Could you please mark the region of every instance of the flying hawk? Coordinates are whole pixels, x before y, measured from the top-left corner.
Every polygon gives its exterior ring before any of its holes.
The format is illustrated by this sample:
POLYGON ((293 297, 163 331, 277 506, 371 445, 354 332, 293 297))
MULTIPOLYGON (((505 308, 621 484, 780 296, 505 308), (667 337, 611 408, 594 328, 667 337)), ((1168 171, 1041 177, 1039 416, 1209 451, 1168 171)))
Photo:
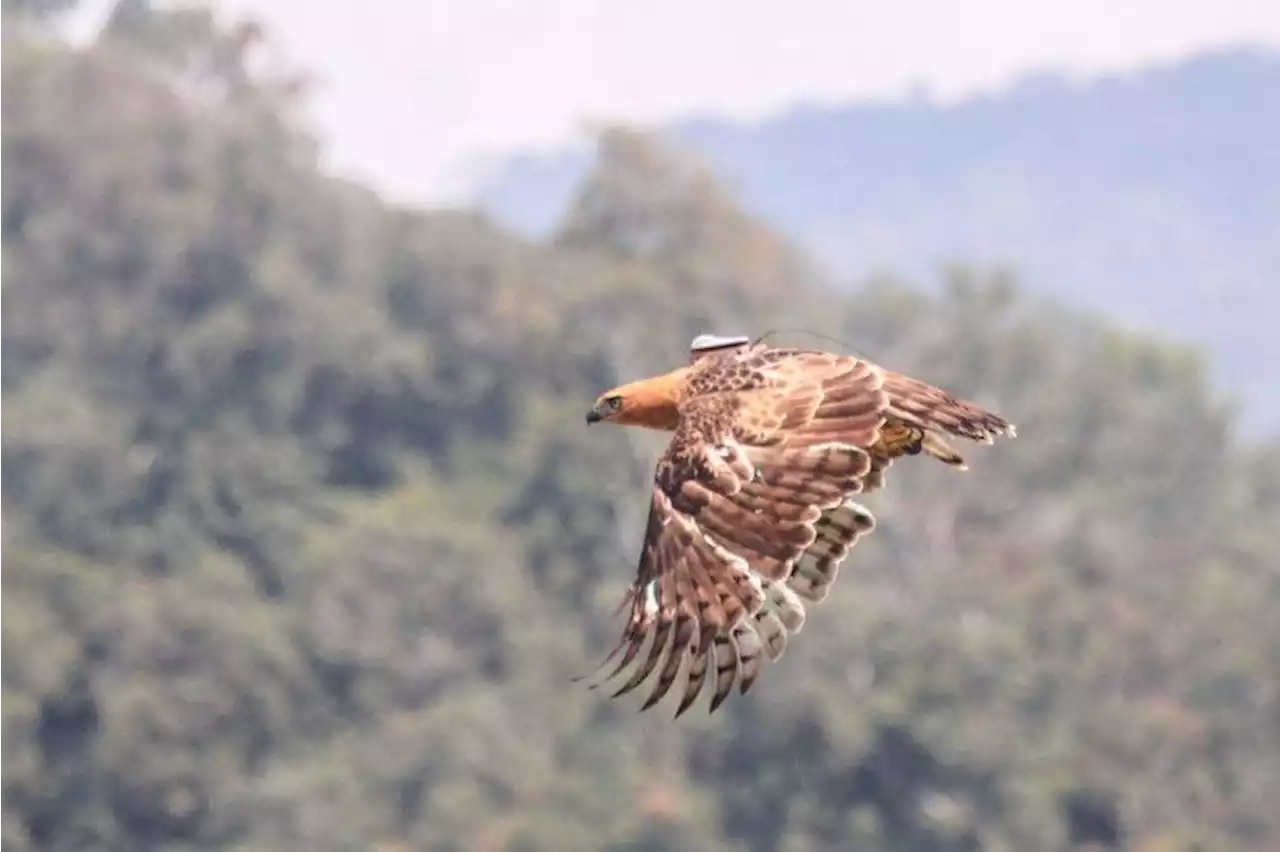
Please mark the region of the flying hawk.
POLYGON ((672 432, 671 440, 656 466, 650 509, 637 573, 617 611, 630 610, 621 639, 601 666, 626 649, 608 681, 637 659, 646 640, 651 639, 649 652, 614 697, 637 688, 662 664, 644 711, 666 696, 687 660, 685 690, 675 715, 685 713, 701 692, 713 660, 716 674, 709 712, 714 712, 728 696, 736 679, 744 695, 759 675, 764 657, 775 661, 806 619, 803 600, 823 601, 849 549, 876 525, 873 514, 850 498, 882 487, 886 470, 896 457, 924 453, 961 470, 965 461, 943 438, 948 435, 988 443, 997 435, 1015 436, 1013 424, 941 389, 856 357, 815 350, 770 347, 741 337, 701 336, 692 342, 690 363, 671 372, 627 384, 602 394, 585 417, 588 423, 606 422, 672 432))

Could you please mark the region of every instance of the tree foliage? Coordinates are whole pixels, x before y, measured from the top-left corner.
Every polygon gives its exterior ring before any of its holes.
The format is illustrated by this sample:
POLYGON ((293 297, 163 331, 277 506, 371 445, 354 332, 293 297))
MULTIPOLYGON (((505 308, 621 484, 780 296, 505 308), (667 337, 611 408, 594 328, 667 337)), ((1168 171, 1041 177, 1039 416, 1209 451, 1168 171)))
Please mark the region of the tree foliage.
POLYGON ((6 31, 3 140, 4 362, 4 844, 13 849, 779 850, 858 849, 1272 849, 1280 836, 1279 621, 1280 448, 1239 443, 1229 408, 1207 384, 1201 354, 1026 299, 1008 274, 956 268, 941 298, 883 279, 848 297, 828 291, 797 254, 698 166, 628 130, 602 134, 602 156, 553 243, 522 243, 473 214, 423 214, 390 208, 363 189, 324 176, 295 117, 297 85, 252 70, 253 27, 220 29, 207 14, 122 3, 100 41, 82 50, 6 31), (873 502, 882 524, 849 561, 837 589, 748 698, 679 722, 567 683, 594 663, 618 628, 608 617, 634 566, 651 444, 617 430, 582 435, 581 413, 602 387, 683 359, 690 335, 799 325, 853 342, 876 359, 984 401, 1019 424, 1019 441, 972 455, 969 473, 903 462, 873 502))

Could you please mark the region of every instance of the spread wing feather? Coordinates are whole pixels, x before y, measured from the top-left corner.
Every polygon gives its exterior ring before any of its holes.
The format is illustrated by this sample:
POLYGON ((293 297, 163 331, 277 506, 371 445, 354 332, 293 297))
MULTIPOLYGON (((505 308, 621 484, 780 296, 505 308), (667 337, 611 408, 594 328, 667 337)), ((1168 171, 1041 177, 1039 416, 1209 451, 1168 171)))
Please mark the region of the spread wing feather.
POLYGON ((689 381, 691 395, 681 407, 679 424, 656 472, 649 519, 637 574, 618 610, 631 610, 623 636, 601 666, 623 653, 608 681, 639 660, 640 664, 615 695, 633 691, 657 671, 657 681, 641 709, 648 709, 670 693, 684 667, 686 675, 676 717, 687 711, 711 682, 710 712, 724 703, 736 682, 744 695, 758 678, 766 661, 776 661, 805 622, 804 601, 824 601, 850 548, 876 527, 874 515, 849 497, 881 488, 885 471, 899 456, 925 453, 963 470, 965 461, 945 442, 944 434, 989 443, 994 435, 1015 435, 1014 427, 1003 419, 942 390, 854 357, 816 351, 745 347, 699 358, 689 381), (647 638, 650 652, 640 657, 647 638))
POLYGON ((870 511, 858 503, 847 500, 839 506, 824 512, 815 525, 816 536, 814 542, 796 562, 787 584, 799 596, 815 603, 825 600, 837 577, 840 565, 859 538, 872 532, 877 521, 870 511))
POLYGON ((887 404, 880 372, 853 358, 824 356, 807 370, 791 365, 776 375, 758 373, 753 386, 729 392, 712 388, 682 406, 681 420, 656 471, 651 510, 637 576, 621 606, 632 611, 624 636, 606 662, 624 648, 623 659, 606 680, 620 673, 639 658, 646 638, 652 636, 649 652, 615 695, 628 693, 658 671, 656 683, 642 709, 652 706, 669 692, 686 660, 690 664, 679 714, 692 704, 706 681, 709 655, 717 662, 712 708, 720 706, 736 677, 743 692, 756 680, 763 659, 777 660, 783 653, 789 635, 804 624, 805 608, 789 582, 798 561, 819 537, 818 523, 826 510, 840 509, 849 495, 860 491, 873 462, 863 447, 873 442, 887 404))

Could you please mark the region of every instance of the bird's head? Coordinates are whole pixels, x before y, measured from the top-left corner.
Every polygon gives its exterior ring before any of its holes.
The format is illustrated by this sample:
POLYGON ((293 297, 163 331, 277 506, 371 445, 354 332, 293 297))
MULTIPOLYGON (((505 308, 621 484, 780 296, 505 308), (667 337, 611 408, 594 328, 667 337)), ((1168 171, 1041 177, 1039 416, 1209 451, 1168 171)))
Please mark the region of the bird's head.
POLYGON ((609 422, 621 425, 630 425, 663 430, 674 430, 678 420, 678 409, 686 367, 670 373, 633 382, 613 389, 601 395, 586 415, 587 423, 609 422))

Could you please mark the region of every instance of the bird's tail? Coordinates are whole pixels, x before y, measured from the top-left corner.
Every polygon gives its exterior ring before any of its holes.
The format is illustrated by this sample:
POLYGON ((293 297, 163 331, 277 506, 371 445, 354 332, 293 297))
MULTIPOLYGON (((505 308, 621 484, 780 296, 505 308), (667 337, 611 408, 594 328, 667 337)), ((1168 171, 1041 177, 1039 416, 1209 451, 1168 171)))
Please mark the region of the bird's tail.
MULTIPOLYGON (((958 398, 939 388, 898 373, 885 371, 883 388, 889 398, 889 413, 908 424, 920 426, 929 431, 935 431, 990 444, 995 436, 1016 437, 1016 427, 1003 418, 972 402, 958 398)), ((955 454, 938 448, 942 454, 930 451, 930 455, 937 455, 946 462, 946 456, 955 454)))

